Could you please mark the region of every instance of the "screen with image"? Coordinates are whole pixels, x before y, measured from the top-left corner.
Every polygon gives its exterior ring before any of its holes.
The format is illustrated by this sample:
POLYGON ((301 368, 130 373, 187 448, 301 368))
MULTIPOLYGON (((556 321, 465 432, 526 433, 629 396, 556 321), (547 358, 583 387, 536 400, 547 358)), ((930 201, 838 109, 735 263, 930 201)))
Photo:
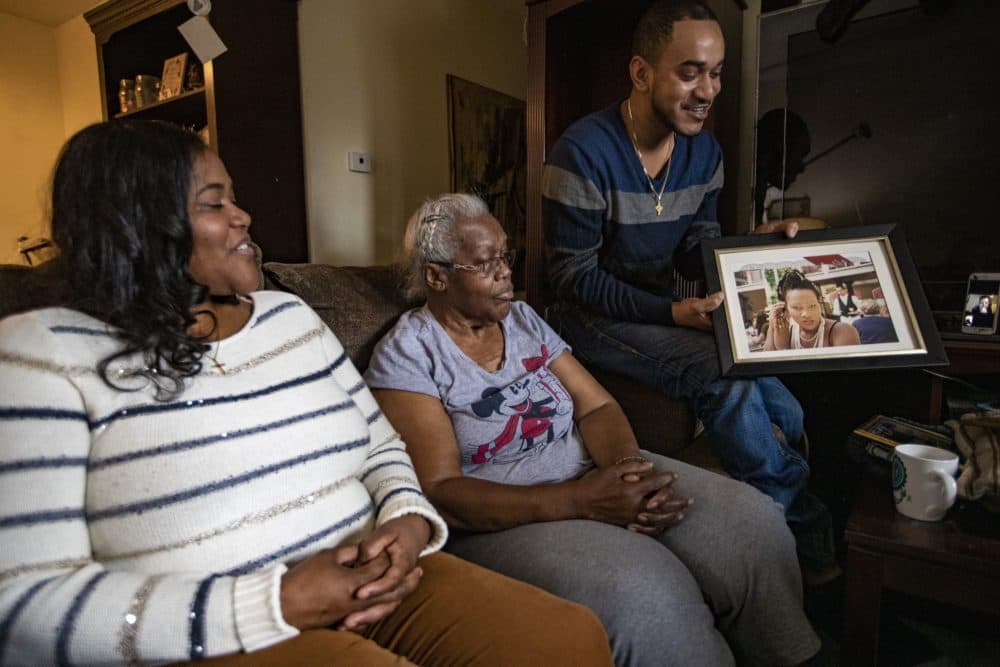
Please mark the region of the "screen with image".
POLYGON ((963 328, 970 328, 977 329, 979 333, 995 333, 997 329, 998 305, 1000 298, 1000 279, 980 279, 972 278, 969 282, 969 286, 964 309, 963 328))

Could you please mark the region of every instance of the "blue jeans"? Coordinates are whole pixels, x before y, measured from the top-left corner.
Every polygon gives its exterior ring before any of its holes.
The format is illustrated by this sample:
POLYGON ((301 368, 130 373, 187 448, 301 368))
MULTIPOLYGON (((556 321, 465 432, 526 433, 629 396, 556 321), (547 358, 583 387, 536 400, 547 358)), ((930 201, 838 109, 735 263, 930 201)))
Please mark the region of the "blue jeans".
POLYGON ((749 378, 721 378, 714 336, 688 328, 622 322, 603 317, 559 303, 549 309, 548 318, 553 327, 573 348, 574 355, 584 363, 637 380, 674 398, 687 399, 703 425, 728 474, 755 487, 782 505, 789 523, 810 521, 815 510, 805 500, 809 471, 808 463, 795 448, 803 435, 803 414, 799 403, 778 379, 771 377, 749 378), (776 436, 772 424, 778 426, 785 436, 783 440, 776 436))

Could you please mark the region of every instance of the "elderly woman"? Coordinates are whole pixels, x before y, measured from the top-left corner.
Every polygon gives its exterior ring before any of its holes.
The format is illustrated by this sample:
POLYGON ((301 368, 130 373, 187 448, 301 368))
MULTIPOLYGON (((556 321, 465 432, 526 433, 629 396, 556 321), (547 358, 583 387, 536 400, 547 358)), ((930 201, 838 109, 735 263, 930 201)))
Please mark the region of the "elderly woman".
POLYGON ((777 350, 818 348, 860 344, 860 338, 857 330, 849 324, 841 321, 828 319, 823 316, 822 296, 818 288, 798 270, 791 270, 780 279, 777 288, 778 302, 771 307, 767 337, 763 349, 769 351, 777 350))
POLYGON ((542 664, 564 659, 577 664, 609 665, 612 661, 601 625, 588 610, 437 551, 446 539, 447 527, 422 493, 403 445, 332 333, 303 301, 284 293, 257 291, 259 274, 248 230, 252 220, 235 202, 232 182, 222 162, 191 133, 161 123, 115 122, 91 126, 71 138, 58 161, 53 184, 52 227, 66 279, 65 307, 36 310, 0 323, 0 664, 129 664, 186 661, 221 656, 217 664, 254 667, 271 665, 542 664))
POLYGON ((448 194, 426 202, 409 221, 405 241, 413 287, 426 294, 426 305, 405 314, 377 347, 366 378, 385 414, 404 436, 425 492, 454 529, 449 551, 592 608, 606 625, 617 665, 727 665, 735 660, 771 665, 797 664, 815 653, 819 643, 803 613, 800 576, 792 538, 778 504, 746 484, 640 450, 620 407, 574 358, 565 343, 528 305, 513 300, 510 252, 504 232, 482 201, 470 195, 448 194))

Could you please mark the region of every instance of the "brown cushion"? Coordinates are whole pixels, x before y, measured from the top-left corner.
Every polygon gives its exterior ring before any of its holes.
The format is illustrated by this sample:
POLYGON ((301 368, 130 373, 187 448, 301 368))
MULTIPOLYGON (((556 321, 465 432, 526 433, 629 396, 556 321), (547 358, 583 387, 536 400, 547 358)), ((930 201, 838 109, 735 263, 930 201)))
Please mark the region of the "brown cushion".
POLYGON ((641 448, 656 453, 724 474, 721 464, 708 438, 703 435, 696 437, 696 418, 687 401, 668 397, 663 393, 625 376, 595 368, 589 367, 589 371, 612 395, 621 406, 631 425, 641 448))
POLYGON ((618 401, 629 420, 641 447, 650 451, 669 456, 691 443, 695 428, 695 418, 686 401, 671 398, 641 383, 621 375, 592 367, 587 368, 595 378, 618 401))
POLYGON ((292 264, 266 262, 263 267, 266 288, 293 292, 314 309, 339 339, 355 365, 362 371, 366 368, 376 343, 391 327, 402 313, 420 303, 405 298, 400 289, 401 277, 396 267, 389 265, 365 267, 337 267, 321 264, 292 264))
POLYGON ((54 305, 59 301, 58 286, 54 272, 54 263, 48 262, 35 267, 21 265, 0 265, 0 318, 33 309, 54 305))

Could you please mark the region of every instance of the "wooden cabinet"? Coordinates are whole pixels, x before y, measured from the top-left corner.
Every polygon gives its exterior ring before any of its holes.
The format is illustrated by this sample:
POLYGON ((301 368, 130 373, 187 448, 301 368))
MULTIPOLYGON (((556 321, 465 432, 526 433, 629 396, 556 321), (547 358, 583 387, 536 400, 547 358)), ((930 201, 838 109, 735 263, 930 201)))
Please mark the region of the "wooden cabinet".
POLYGON ((240 204, 253 216, 252 234, 268 261, 308 262, 297 27, 298 3, 294 0, 213 0, 209 21, 229 50, 203 66, 203 87, 121 114, 118 97, 120 79, 134 79, 139 73, 161 77, 165 59, 188 52, 188 64, 199 62, 176 27, 193 17, 184 0, 109 0, 84 15, 96 37, 103 111, 106 119, 122 117, 165 120, 197 129, 205 128, 208 144, 221 155, 233 179, 240 204))

